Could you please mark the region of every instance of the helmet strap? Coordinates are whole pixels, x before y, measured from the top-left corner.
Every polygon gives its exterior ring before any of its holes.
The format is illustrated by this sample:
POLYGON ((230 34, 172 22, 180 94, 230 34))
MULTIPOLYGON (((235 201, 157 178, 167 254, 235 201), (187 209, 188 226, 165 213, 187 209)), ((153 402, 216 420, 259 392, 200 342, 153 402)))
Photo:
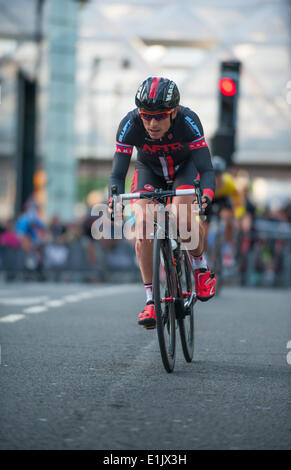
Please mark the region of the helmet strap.
POLYGON ((170 128, 172 128, 174 124, 175 119, 172 117, 172 113, 170 116, 170 124, 171 122, 170 128))

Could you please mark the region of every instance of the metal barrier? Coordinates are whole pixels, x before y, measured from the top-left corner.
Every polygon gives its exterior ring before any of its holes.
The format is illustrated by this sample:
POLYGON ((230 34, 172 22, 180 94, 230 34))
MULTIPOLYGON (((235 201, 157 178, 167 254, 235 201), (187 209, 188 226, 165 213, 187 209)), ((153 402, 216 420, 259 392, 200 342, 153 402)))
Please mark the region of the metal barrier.
MULTIPOLYGON (((134 245, 125 240, 106 240, 96 241, 84 236, 64 244, 55 242, 45 243, 28 250, 21 248, 9 248, 0 245, 0 276, 6 281, 14 280, 59 281, 72 282, 141 282, 141 277, 135 254, 134 245)), ((247 286, 252 287, 258 286, 291 288, 291 224, 264 220, 257 220, 250 232, 240 232, 236 235, 235 262, 234 267, 224 269, 223 284, 247 286)))
POLYGON ((135 282, 139 280, 139 270, 135 258, 135 252, 134 247, 127 242, 122 240, 107 240, 103 243, 94 241, 84 237, 65 244, 52 242, 34 246, 28 251, 21 248, 13 248, 0 246, 0 271, 3 279, 8 281, 19 280, 52 281, 83 282, 135 282))
POLYGON ((237 267, 240 285, 245 286, 281 287, 286 288, 291 287, 291 224, 286 222, 282 222, 266 220, 257 220, 254 224, 252 231, 246 233, 240 232, 238 236, 237 251, 237 267))

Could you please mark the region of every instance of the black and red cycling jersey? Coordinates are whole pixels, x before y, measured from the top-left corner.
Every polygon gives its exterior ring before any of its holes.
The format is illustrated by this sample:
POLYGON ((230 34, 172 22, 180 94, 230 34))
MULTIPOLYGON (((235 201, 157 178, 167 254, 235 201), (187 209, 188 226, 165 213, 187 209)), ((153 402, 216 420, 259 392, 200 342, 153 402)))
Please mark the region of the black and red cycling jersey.
MULTIPOLYGON (((211 156, 204 135, 200 120, 196 113, 184 106, 180 106, 177 115, 172 122, 170 128, 162 138, 157 140, 151 139, 145 129, 137 108, 129 112, 122 120, 119 126, 116 137, 116 148, 110 182, 110 186, 116 185, 119 193, 123 193, 125 180, 134 146, 137 150, 137 161, 136 166, 137 170, 145 169, 153 175, 152 181, 174 181, 181 174, 179 186, 191 184, 199 173, 203 192, 213 198, 215 187, 215 177, 211 161, 211 156), (191 168, 190 175, 187 168, 191 168)), ((153 182, 148 178, 147 183, 154 186, 153 182)), ((141 190, 140 187, 135 186, 135 190, 141 190)))

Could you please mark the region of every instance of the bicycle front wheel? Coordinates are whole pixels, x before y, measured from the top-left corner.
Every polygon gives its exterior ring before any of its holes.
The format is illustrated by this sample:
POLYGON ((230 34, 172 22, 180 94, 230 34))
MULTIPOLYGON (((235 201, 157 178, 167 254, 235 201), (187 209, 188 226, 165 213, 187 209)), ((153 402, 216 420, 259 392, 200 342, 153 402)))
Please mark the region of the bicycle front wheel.
POLYGON ((173 267, 171 261, 171 249, 169 244, 169 240, 158 239, 156 235, 154 242, 154 264, 153 287, 153 293, 156 315, 158 340, 163 364, 167 372, 172 372, 175 364, 176 348, 176 326, 174 301, 175 295, 175 281, 173 267))
POLYGON ((194 282, 193 277, 192 270, 190 265, 190 261, 187 253, 183 250, 181 253, 181 274, 180 272, 179 280, 181 291, 180 295, 184 297, 184 318, 178 318, 178 322, 183 353, 184 357, 187 362, 191 362, 193 358, 194 350, 194 307, 195 299, 193 289, 194 282))

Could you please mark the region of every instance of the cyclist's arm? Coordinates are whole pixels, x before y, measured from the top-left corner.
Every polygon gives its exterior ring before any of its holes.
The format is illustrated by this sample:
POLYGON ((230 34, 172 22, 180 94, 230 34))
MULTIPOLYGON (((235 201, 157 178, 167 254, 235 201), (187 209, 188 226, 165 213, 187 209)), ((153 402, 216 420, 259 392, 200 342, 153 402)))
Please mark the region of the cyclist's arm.
POLYGON ((133 128, 132 121, 129 114, 121 121, 118 129, 116 137, 116 147, 113 162, 112 172, 111 173, 109 183, 109 199, 111 196, 111 186, 116 185, 119 193, 124 193, 125 180, 126 176, 129 166, 133 149, 132 138, 133 128))
POLYGON ((112 172, 111 172, 109 184, 109 197, 111 197, 111 188, 114 184, 118 189, 118 193, 124 193, 125 180, 126 176, 129 166, 131 158, 131 155, 125 155, 118 152, 115 152, 114 156, 112 172))
POLYGON ((189 146, 191 153, 191 158, 193 158, 194 164, 200 175, 201 187, 204 195, 209 197, 212 200, 214 196, 215 186, 215 177, 212 165, 210 152, 207 145, 204 135, 204 130, 198 115, 188 108, 184 118, 186 122, 186 133, 187 137, 190 141, 189 146))
POLYGON ((191 155, 194 161, 194 163, 200 175, 201 186, 202 190, 204 196, 208 196, 212 200, 214 196, 215 186, 215 176, 211 161, 211 158, 209 150, 207 147, 203 148, 192 150, 191 155))

